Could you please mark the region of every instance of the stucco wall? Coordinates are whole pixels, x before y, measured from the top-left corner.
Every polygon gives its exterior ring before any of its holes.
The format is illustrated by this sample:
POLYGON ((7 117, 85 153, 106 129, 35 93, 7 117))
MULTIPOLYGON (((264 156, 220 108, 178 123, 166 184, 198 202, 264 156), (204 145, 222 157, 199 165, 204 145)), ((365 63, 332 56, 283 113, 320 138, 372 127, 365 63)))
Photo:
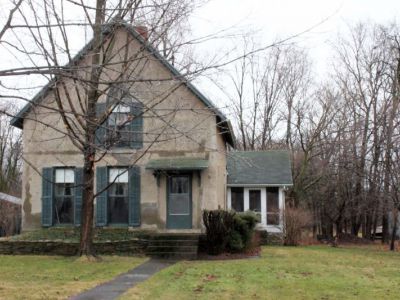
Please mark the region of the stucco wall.
MULTIPOLYGON (((141 167, 141 198, 142 228, 164 228, 166 223, 166 176, 161 177, 159 186, 151 171, 144 168, 150 159, 173 157, 193 157, 209 159, 209 168, 201 172, 201 185, 196 174, 193 175, 192 185, 193 215, 193 228, 199 228, 201 224, 201 210, 205 208, 211 209, 225 206, 226 172, 225 143, 216 126, 216 117, 186 86, 175 80, 163 80, 172 76, 168 69, 147 53, 126 71, 137 78, 152 79, 148 82, 135 83, 130 90, 149 110, 144 113, 144 148, 140 150, 124 149, 110 150, 96 166, 126 166, 135 163, 141 167), (156 134, 160 134, 156 139, 156 134)), ((54 95, 51 91, 42 102, 42 106, 34 108, 24 120, 23 139, 24 143, 23 192, 23 230, 40 227, 42 181, 40 173, 44 167, 65 166, 73 166, 78 167, 83 165, 83 157, 78 149, 64 133, 64 126, 57 109, 54 95)), ((64 82, 66 89, 60 84, 58 90, 65 98, 66 90, 72 102, 77 103, 76 87, 80 92, 83 88, 67 78, 64 82)), ((127 39, 127 32, 121 29, 113 42, 115 51, 120 52, 127 39)), ((117 63, 102 75, 104 80, 110 80, 117 77, 122 66, 117 63)), ((136 40, 129 39, 128 57, 134 57, 140 46, 136 40)), ((88 59, 82 59, 81 64, 89 64, 88 59)), ((106 101, 105 95, 100 98, 100 102, 106 101)), ((115 59, 123 54, 117 54, 115 59)))

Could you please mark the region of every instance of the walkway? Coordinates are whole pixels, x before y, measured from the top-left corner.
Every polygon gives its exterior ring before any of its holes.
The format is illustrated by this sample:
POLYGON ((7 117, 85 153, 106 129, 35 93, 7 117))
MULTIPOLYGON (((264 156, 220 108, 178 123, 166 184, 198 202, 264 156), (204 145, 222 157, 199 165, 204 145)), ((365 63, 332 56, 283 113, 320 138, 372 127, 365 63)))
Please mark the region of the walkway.
POLYGON ((154 274, 163 269, 175 263, 170 261, 155 259, 151 259, 146 262, 127 272, 118 276, 112 280, 95 287, 92 289, 82 293, 76 296, 71 297, 70 300, 110 300, 115 299, 121 295, 126 291, 134 286, 139 283, 146 280, 154 274))

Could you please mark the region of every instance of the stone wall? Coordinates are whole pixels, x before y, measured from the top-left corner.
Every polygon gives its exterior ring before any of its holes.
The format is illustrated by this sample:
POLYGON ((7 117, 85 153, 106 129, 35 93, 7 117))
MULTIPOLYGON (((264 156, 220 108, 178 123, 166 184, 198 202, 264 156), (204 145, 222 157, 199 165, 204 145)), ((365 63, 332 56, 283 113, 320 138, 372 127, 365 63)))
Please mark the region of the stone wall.
MULTIPOLYGON (((4 240, 0 242, 0 254, 24 255, 28 254, 45 255, 59 255, 70 256, 77 255, 79 247, 79 243, 75 242, 51 241, 18 241, 4 240)), ((136 255, 143 255, 147 247, 147 239, 138 239, 124 241, 104 242, 95 242, 94 245, 95 252, 98 254, 105 254, 109 255, 113 254, 136 255)))
POLYGON ((260 236, 260 241, 261 245, 283 245, 284 243, 284 235, 285 234, 281 233, 268 232, 264 230, 262 231, 258 231, 260 236))

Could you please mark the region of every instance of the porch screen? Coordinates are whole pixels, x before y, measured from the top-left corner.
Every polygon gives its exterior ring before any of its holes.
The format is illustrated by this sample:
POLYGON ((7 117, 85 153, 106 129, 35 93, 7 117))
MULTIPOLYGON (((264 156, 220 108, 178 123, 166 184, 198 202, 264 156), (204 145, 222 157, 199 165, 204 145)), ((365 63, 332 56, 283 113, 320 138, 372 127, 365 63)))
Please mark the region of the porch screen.
POLYGON ((280 224, 279 197, 279 188, 275 187, 271 187, 267 188, 267 225, 278 225, 280 224))
POLYGON ((231 190, 231 208, 237 212, 243 212, 244 210, 244 189, 240 187, 232 187, 231 190))

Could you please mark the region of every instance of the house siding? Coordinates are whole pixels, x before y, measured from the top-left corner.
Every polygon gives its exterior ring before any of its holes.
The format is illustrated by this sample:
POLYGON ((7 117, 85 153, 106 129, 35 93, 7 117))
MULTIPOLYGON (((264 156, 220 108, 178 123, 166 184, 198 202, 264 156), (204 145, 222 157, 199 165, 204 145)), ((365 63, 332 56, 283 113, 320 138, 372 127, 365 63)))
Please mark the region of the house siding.
MULTIPOLYGON (((175 111, 175 117, 167 120, 176 129, 166 128, 160 139, 165 141, 157 142, 143 155, 143 150, 125 149, 116 149, 109 152, 96 166, 123 166, 135 164, 141 168, 141 228, 166 228, 166 178, 162 176, 157 186, 157 180, 152 171, 144 169, 150 159, 173 157, 193 157, 209 160, 209 168, 201 172, 201 184, 198 177, 194 172, 192 185, 193 217, 193 228, 201 228, 201 210, 206 208, 211 209, 225 206, 226 176, 225 142, 216 129, 216 117, 187 87, 176 81, 169 80, 165 81, 153 82, 151 86, 145 83, 135 84, 134 92, 138 99, 148 106, 158 103, 155 107, 159 112, 175 111), (181 136, 179 132, 186 132, 189 126, 196 125, 195 129, 189 131, 186 136, 181 136), (196 113, 192 109, 200 109, 202 113, 196 113)), ((26 162, 23 168, 23 231, 41 227, 41 211, 42 179, 39 173, 44 167, 66 166, 83 167, 83 157, 68 137, 64 136, 51 127, 64 131, 64 127, 58 113, 44 107, 34 107, 24 120, 23 127, 24 157, 26 162), (37 119, 52 126, 46 126, 34 120, 37 119)), ((148 55, 140 64, 143 69, 138 75, 144 78, 159 79, 171 77, 170 71, 152 56, 148 55)), ((144 132, 162 132, 165 128, 165 123, 152 113, 146 112, 144 116, 144 132)), ((127 37, 125 30, 120 29, 116 35, 115 49, 122 49, 127 37)), ((75 84, 70 80, 66 79, 65 82, 73 102, 78 100, 74 92, 75 84)), ((41 103, 46 106, 56 108, 54 97, 50 92, 41 103)), ((140 46, 138 42, 130 38, 129 51, 138 51, 140 46)), ((114 65, 115 70, 110 70, 106 73, 107 78, 117 77, 119 65, 114 65)), ((152 136, 144 135, 144 141, 152 141, 152 136)), ((80 64, 89 64, 88 59, 83 59, 80 64)), ((105 102, 107 97, 103 96, 99 102, 105 102)))

